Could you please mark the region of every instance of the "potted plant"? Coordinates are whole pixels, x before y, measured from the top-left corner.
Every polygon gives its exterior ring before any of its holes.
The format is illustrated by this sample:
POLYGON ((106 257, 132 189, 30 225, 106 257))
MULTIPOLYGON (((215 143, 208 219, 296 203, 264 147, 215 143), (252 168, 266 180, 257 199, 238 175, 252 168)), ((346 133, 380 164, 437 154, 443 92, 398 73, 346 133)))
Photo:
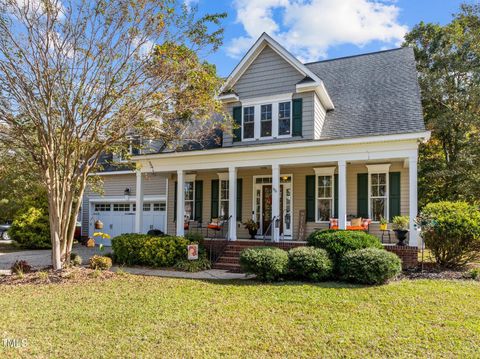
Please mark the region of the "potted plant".
POLYGON ((398 245, 405 245, 404 241, 408 232, 409 224, 409 217, 407 216, 395 216, 392 221, 392 226, 396 236, 398 240, 398 245))
POLYGON ((251 239, 254 239, 258 231, 259 226, 258 223, 257 223, 251 219, 250 218, 247 222, 243 223, 245 227, 248 231, 250 235, 251 239))
POLYGON ((387 220, 383 217, 381 217, 380 220, 380 230, 385 231, 387 230, 388 223, 387 220))

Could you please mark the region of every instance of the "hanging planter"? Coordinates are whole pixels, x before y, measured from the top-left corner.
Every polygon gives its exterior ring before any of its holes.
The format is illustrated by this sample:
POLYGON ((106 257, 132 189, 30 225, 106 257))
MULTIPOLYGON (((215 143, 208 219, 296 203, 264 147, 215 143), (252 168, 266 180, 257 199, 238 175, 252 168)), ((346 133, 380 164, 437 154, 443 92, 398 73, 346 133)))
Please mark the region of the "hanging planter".
POLYGON ((94 224, 95 228, 96 229, 103 229, 104 224, 100 220, 97 220, 97 222, 96 220, 94 224))

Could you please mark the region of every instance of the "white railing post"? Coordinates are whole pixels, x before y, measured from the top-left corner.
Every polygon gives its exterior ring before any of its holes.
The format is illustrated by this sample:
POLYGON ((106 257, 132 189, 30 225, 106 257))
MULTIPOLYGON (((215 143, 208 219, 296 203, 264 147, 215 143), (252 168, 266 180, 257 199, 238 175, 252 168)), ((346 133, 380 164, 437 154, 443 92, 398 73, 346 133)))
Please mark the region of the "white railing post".
POLYGON ((143 185, 143 178, 142 174, 140 170, 137 170, 136 175, 136 198, 135 227, 135 232, 138 233, 142 233, 143 227, 143 204, 144 200, 143 185))
POLYGON ((417 182, 417 155, 409 157, 409 220, 409 246, 418 246, 418 234, 417 227, 415 223, 416 218, 418 213, 418 205, 417 182))
POLYGON ((280 223, 280 166, 277 164, 273 164, 272 167, 272 222, 271 227, 272 241, 279 242, 280 236, 280 229, 277 223, 280 223))
POLYGON ((346 161, 341 159, 338 163, 338 205, 338 223, 339 229, 346 229, 346 224, 347 216, 346 212, 347 202, 347 197, 346 174, 346 161))
POLYGON ((184 204, 185 190, 185 182, 184 184, 185 176, 183 170, 177 170, 177 194, 176 225, 176 236, 184 236, 185 232, 184 225, 185 225, 184 221, 185 211, 184 207, 185 203, 184 204))
POLYGON ((234 167, 230 167, 229 170, 229 215, 230 219, 228 222, 228 239, 232 241, 237 240, 237 230, 236 232, 237 224, 236 220, 237 198, 237 169, 234 167))

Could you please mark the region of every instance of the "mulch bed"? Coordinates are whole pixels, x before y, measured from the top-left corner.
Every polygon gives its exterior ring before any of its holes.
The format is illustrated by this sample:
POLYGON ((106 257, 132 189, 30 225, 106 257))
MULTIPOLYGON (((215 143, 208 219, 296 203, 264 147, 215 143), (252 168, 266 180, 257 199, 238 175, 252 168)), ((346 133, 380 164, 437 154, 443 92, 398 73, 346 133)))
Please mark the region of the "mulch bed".
POLYGON ((61 271, 54 271, 50 266, 41 270, 34 271, 20 275, 16 274, 0 276, 0 285, 15 285, 38 284, 52 284, 75 283, 79 283, 94 280, 107 280, 115 277, 119 274, 109 271, 94 270, 89 268, 79 267, 73 267, 65 269, 61 271))
POLYGON ((399 279, 409 279, 413 280, 418 279, 433 279, 456 280, 472 280, 471 276, 468 270, 441 270, 433 268, 424 268, 424 270, 422 271, 418 269, 404 271, 399 277, 399 279))

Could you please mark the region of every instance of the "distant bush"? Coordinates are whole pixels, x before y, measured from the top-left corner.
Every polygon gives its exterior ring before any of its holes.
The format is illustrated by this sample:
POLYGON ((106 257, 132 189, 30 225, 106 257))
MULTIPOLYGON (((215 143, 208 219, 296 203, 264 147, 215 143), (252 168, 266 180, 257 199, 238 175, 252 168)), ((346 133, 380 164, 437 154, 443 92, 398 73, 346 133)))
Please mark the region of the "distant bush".
POLYGON ((340 268, 341 278, 346 281, 363 284, 382 284, 398 275, 401 271, 401 259, 395 254, 382 249, 372 248, 367 248, 348 252, 344 255, 340 263, 340 268))
POLYGON ((322 249, 311 247, 296 247, 298 248, 293 248, 288 252, 289 258, 289 264, 288 266, 291 273, 295 278, 306 279, 316 281, 321 281, 329 278, 332 273, 333 264, 326 251, 322 249))
POLYGON ((333 262, 335 267, 337 268, 343 255, 350 251, 366 248, 376 248, 381 249, 383 247, 380 241, 376 236, 360 231, 348 231, 338 230, 336 231, 317 231, 312 233, 307 239, 308 245, 326 250, 333 262))
POLYGON ((114 253, 114 257, 117 262, 121 264, 132 265, 143 265, 155 267, 168 267, 172 266, 178 261, 187 257, 187 245, 192 243, 184 237, 166 236, 160 237, 141 234, 125 234, 112 239, 112 248, 114 253))
POLYGON ((76 253, 73 253, 73 251, 70 255, 70 263, 74 266, 80 266, 82 263, 82 257, 76 253))
POLYGON ((110 269, 112 265, 112 261, 110 257, 102 256, 95 255, 90 258, 89 262, 89 266, 91 269, 100 270, 106 270, 110 269))
POLYGON ((27 261, 23 260, 17 260, 11 267, 11 272, 14 274, 23 274, 28 273, 32 271, 32 267, 29 265, 27 261))
POLYGON ((51 248, 51 243, 49 222, 48 213, 45 209, 38 208, 33 206, 31 206, 19 212, 15 218, 8 232, 10 238, 18 243, 20 247, 27 249, 44 249, 51 248))
POLYGON ((287 274, 288 268, 288 253, 281 249, 273 247, 257 247, 255 248, 248 248, 242 251, 240 255, 240 263, 241 267, 245 273, 255 274, 259 280, 266 281, 276 281, 282 279, 287 274))
POLYGON ((196 260, 192 260, 184 259, 180 260, 175 264, 174 268, 181 271, 190 272, 197 272, 210 269, 211 267, 211 262, 206 258, 200 258, 196 260))
POLYGON ((425 242, 425 246, 430 250, 438 265, 447 268, 453 268, 463 266, 480 258, 480 212, 478 207, 462 202, 445 202, 431 203, 426 205, 422 211, 419 219, 422 229, 422 236, 425 242))

